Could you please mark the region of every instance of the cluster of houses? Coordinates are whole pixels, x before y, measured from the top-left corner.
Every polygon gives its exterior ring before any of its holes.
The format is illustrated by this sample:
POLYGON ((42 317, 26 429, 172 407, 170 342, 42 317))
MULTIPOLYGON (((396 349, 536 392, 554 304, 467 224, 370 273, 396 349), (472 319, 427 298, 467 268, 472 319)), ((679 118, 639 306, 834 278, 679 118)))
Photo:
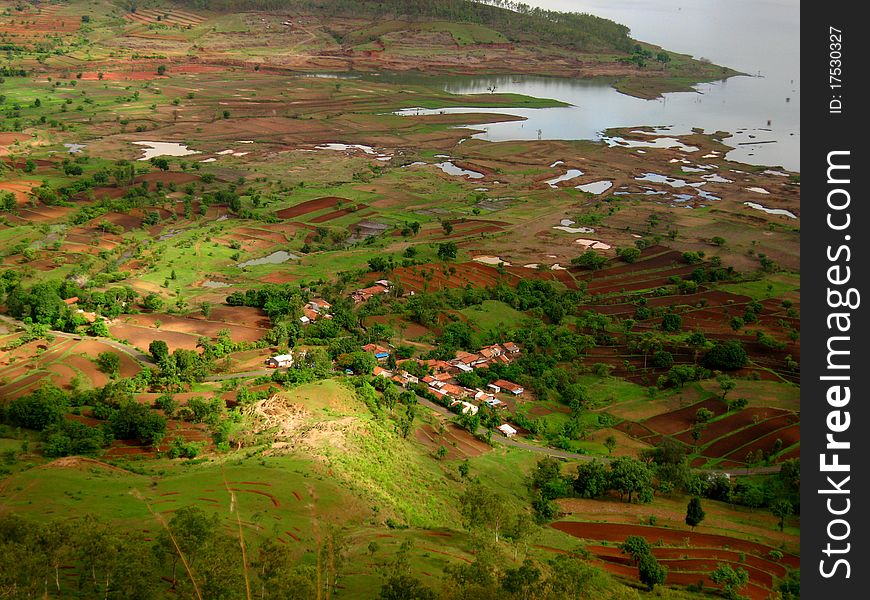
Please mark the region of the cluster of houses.
MULTIPOLYGON (((432 373, 420 379, 401 369, 390 370, 378 365, 374 371, 374 375, 388 378, 402 386, 420 383, 426 384, 431 392, 442 399, 446 399, 450 406, 459 406, 463 414, 476 414, 483 403, 493 409, 507 409, 506 403, 495 396, 500 393, 511 394, 516 397, 523 395, 525 390, 518 384, 502 379, 498 379, 487 385, 485 389, 473 389, 461 386, 455 378, 457 374, 488 366, 494 363, 509 363, 519 355, 521 349, 513 341, 484 347, 476 353, 458 352, 456 357, 448 361, 438 360, 429 360, 422 363, 432 369, 432 373)), ((390 356, 389 350, 376 344, 369 344, 363 347, 363 351, 372 352, 381 363, 390 356)), ((506 424, 498 429, 511 438, 517 430, 506 424)))
POLYGON ((319 298, 316 298, 309 301, 303 308, 303 316, 301 316, 299 320, 303 325, 307 325, 319 319, 332 319, 333 315, 329 312, 331 308, 331 304, 324 300, 319 298))
POLYGON ((388 294, 391 290, 391 283, 387 280, 384 279, 375 281, 371 286, 353 291, 350 296, 356 305, 367 301, 371 298, 378 295, 388 294))

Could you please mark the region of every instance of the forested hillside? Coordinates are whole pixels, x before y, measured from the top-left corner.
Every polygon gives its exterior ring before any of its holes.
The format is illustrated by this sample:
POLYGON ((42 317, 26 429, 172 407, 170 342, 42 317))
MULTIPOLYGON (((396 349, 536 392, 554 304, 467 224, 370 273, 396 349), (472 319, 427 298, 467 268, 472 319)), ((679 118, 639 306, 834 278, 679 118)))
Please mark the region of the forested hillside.
POLYGON ((346 16, 378 18, 429 19, 440 19, 481 24, 498 30, 513 40, 532 39, 543 42, 571 46, 585 52, 596 52, 612 50, 629 51, 631 47, 628 28, 610 20, 587 14, 559 12, 534 8, 522 3, 494 0, 483 2, 467 0, 353 0, 322 0, 314 2, 295 0, 180 0, 182 4, 198 9, 225 12, 260 10, 296 9, 331 16, 346 16))

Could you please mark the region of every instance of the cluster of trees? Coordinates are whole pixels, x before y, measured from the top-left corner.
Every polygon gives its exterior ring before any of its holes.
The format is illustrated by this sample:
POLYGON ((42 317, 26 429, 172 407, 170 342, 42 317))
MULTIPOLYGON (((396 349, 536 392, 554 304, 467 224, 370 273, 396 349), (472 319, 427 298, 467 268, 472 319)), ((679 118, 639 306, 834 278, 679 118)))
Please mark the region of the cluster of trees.
POLYGON ((4 406, 1 415, 3 421, 12 425, 42 432, 45 443, 44 452, 47 456, 54 457, 76 454, 96 454, 114 439, 136 440, 145 445, 158 445, 166 434, 166 419, 135 400, 129 382, 125 381, 114 382, 96 390, 68 393, 51 384, 47 384, 30 393, 14 399, 4 406), (94 406, 93 415, 104 422, 100 426, 92 427, 69 419, 65 416, 75 407, 94 406))
POLYGON ((641 582, 648 586, 648 590, 652 591, 656 585, 665 583, 667 575, 667 568, 661 565, 653 555, 651 547, 648 542, 643 536, 632 535, 627 537, 625 541, 619 545, 621 553, 629 555, 634 563, 638 568, 639 578, 641 582))
POLYGON ((56 596, 97 597, 112 600, 151 600, 172 595, 180 597, 229 598, 245 597, 245 583, 257 590, 258 599, 303 600, 316 596, 317 575, 315 566, 303 566, 289 548, 270 538, 262 541, 243 558, 238 539, 225 533, 217 517, 196 506, 187 506, 177 510, 151 542, 91 516, 41 523, 8 513, 0 514, 0 553, 5 559, 0 566, 0 594, 24 598, 56 596), (70 580, 61 576, 67 565, 74 565, 79 578, 70 580), (163 578, 171 573, 168 581, 163 578))

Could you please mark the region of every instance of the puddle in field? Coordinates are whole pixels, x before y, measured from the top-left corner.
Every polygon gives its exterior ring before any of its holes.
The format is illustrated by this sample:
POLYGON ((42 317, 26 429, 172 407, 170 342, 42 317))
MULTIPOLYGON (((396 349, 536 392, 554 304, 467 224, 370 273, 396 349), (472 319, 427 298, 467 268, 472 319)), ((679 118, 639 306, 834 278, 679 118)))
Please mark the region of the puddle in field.
POLYGON ((600 181, 576 186, 576 189, 589 193, 596 194, 600 194, 608 190, 613 184, 611 181, 604 180, 600 181))
POLYGON ((778 215, 783 215, 793 219, 797 219, 796 215, 789 211, 784 209, 773 209, 765 207, 763 205, 752 202, 744 202, 743 204, 751 208, 762 211, 769 214, 778 215))
POLYGON ((709 174, 700 177, 708 182, 717 183, 731 183, 734 181, 720 176, 717 174, 709 174))
POLYGON ((573 234, 584 233, 590 233, 594 232, 594 228, 585 227, 555 226, 552 228, 563 231, 573 234))
POLYGON ((763 188, 757 187, 747 187, 746 190, 761 194, 768 194, 771 193, 767 190, 763 188))
POLYGON ((439 163, 435 163, 434 166, 438 167, 444 172, 450 175, 457 176, 466 176, 472 179, 480 179, 484 177, 484 174, 476 171, 461 168, 449 161, 439 163))
POLYGON ((216 288, 223 288, 230 287, 230 284, 221 281, 205 280, 201 285, 202 287, 215 289, 216 288))
POLYGON ((672 178, 662 175, 654 173, 646 173, 642 176, 634 178, 639 181, 647 181, 655 183, 663 183, 675 188, 679 188, 688 186, 693 187, 699 187, 704 185, 704 182, 696 183, 689 183, 685 180, 672 178))
POLYGON ((586 249, 610 249, 611 246, 598 240, 580 238, 573 242, 582 246, 586 249))
POLYGON ((292 259, 298 259, 299 257, 291 253, 281 250, 283 251, 277 251, 267 256, 256 259, 249 260, 238 264, 238 267, 242 268, 267 264, 280 264, 292 259))
POLYGON ((500 258, 495 256, 482 255, 480 256, 473 257, 474 261, 489 265, 497 266, 502 263, 505 266, 511 266, 511 263, 505 261, 500 258))
POLYGON ((143 154, 138 160, 142 161, 161 156, 172 156, 177 157, 200 153, 200 152, 189 149, 187 145, 182 143, 170 142, 134 141, 132 144, 145 147, 143 154))
POLYGON ((64 143, 63 146, 66 147, 69 153, 79 153, 88 146, 85 144, 69 143, 64 143))
POLYGON ((584 174, 581 170, 577 169, 569 169, 566 173, 562 175, 552 179, 546 180, 544 183, 548 184, 551 187, 555 188, 559 182, 566 181, 577 177, 584 174))
POLYGON ((627 140, 621 137, 605 137, 600 138, 610 147, 616 146, 630 148, 640 148, 644 147, 665 149, 676 148, 685 152, 694 152, 700 149, 695 146, 690 146, 685 144, 677 138, 669 137, 661 137, 650 140, 627 140))
POLYGON ((721 198, 703 190, 698 190, 698 196, 705 199, 712 200, 721 200, 721 198))
POLYGON ((329 143, 314 146, 320 150, 327 150, 346 151, 355 149, 364 151, 364 153, 373 155, 377 154, 374 149, 370 146, 359 144, 329 143))
POLYGON ((558 160, 549 165, 550 168, 554 168, 558 166, 566 164, 562 160, 558 160))

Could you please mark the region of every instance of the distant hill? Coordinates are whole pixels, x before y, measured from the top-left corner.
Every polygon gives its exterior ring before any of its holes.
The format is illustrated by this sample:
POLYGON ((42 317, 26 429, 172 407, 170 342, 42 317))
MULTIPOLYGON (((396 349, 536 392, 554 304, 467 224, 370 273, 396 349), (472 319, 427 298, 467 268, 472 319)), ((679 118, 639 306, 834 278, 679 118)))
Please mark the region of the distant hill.
MULTIPOLYGON (((559 12, 534 8, 521 3, 498 0, 476 1, 468 0, 267 0, 178 0, 174 3, 198 9, 220 12, 289 10, 295 10, 335 17, 344 16, 414 20, 445 20, 479 24, 496 29, 512 41, 534 41, 572 47, 582 52, 630 51, 633 42, 629 36, 629 28, 610 20, 587 14, 559 12)), ((129 0, 128 5, 136 4, 129 0)))

